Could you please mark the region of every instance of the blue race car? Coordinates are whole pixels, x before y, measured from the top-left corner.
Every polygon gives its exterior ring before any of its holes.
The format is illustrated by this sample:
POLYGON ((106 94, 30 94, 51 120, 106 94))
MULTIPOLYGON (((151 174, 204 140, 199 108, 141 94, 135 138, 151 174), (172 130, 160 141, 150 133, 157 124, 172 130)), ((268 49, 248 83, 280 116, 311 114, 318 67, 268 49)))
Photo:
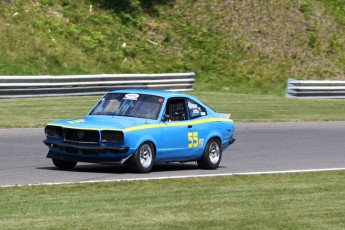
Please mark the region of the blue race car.
POLYGON ((57 168, 68 170, 74 168, 78 162, 105 163, 117 163, 126 164, 133 171, 141 173, 147 173, 151 171, 154 163, 163 162, 183 162, 196 161, 201 169, 215 169, 219 166, 222 155, 222 151, 234 142, 234 132, 235 126, 233 121, 229 119, 229 115, 217 113, 196 98, 187 94, 158 90, 132 90, 118 90, 107 93, 102 97, 86 117, 79 119, 60 120, 49 123, 45 128, 46 139, 44 143, 50 148, 47 157, 51 159, 57 168))

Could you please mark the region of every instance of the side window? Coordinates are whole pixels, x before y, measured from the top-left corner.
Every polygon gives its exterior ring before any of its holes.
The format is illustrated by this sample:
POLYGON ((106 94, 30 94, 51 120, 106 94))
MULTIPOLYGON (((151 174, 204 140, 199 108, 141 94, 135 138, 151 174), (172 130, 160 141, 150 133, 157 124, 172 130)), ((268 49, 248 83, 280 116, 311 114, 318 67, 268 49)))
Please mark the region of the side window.
POLYGON ((181 121, 186 120, 188 119, 187 114, 185 103, 184 99, 169 99, 166 106, 165 114, 166 116, 165 121, 181 121))
POLYGON ((194 119, 202 116, 206 116, 207 114, 205 108, 200 105, 192 100, 188 99, 187 102, 189 115, 190 119, 194 119))

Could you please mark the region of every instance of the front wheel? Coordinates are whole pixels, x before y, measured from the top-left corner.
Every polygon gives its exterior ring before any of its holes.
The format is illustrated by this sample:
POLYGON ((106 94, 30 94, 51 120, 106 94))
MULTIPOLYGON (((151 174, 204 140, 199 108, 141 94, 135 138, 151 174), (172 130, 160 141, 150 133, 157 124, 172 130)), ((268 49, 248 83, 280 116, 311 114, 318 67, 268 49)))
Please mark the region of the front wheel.
POLYGON ((207 144, 202 156, 197 162, 200 168, 203 169, 217 169, 220 163, 222 155, 222 153, 220 145, 220 141, 217 139, 211 139, 207 144))
POLYGON ((155 152, 154 148, 152 144, 148 142, 144 142, 146 143, 141 144, 134 154, 133 155, 129 160, 128 165, 131 170, 138 173, 149 173, 151 170, 153 166, 155 154, 155 152))
POLYGON ((74 168, 76 166, 77 162, 67 161, 55 159, 52 159, 53 163, 57 168, 65 170, 70 170, 74 168))

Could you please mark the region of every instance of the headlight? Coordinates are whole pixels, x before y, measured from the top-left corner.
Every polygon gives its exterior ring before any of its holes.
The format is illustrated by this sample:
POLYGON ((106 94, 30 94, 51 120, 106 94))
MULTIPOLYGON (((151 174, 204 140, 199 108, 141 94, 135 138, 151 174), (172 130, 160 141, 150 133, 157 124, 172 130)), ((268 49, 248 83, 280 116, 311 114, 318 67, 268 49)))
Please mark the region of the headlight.
POLYGON ((45 128, 45 135, 48 137, 63 138, 63 128, 59 126, 53 126, 47 125, 45 128))
POLYGON ((115 142, 119 143, 123 142, 124 136, 123 132, 119 131, 114 131, 104 130, 102 131, 101 132, 101 141, 104 142, 115 142))

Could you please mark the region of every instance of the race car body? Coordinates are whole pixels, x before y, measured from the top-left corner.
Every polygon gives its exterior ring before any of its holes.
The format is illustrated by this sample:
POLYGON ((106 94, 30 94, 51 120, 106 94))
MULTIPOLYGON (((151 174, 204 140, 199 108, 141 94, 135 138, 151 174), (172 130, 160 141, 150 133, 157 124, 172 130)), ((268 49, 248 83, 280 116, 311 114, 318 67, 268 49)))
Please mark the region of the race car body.
POLYGON ((63 169, 72 169, 79 162, 114 163, 120 163, 128 165, 133 171, 145 173, 150 172, 155 162, 180 162, 197 161, 199 166, 206 169, 216 169, 221 161, 222 151, 234 142, 234 122, 227 117, 214 111, 196 98, 187 94, 157 90, 132 90, 120 90, 109 92, 99 100, 86 117, 79 119, 73 119, 50 122, 45 128, 46 139, 44 143, 48 146, 49 150, 47 157, 52 159, 56 167, 63 169))

